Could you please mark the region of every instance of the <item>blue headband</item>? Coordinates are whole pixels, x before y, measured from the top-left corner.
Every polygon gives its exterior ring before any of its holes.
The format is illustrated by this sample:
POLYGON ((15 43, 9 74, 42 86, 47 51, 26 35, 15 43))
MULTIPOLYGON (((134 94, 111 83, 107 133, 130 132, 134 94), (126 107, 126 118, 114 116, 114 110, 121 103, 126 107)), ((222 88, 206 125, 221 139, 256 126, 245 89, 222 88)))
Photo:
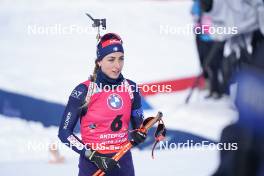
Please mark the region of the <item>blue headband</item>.
POLYGON ((101 39, 98 45, 97 46, 97 59, 95 60, 99 61, 103 59, 106 55, 116 52, 120 52, 124 53, 123 47, 122 45, 122 41, 120 37, 116 34, 112 33, 107 33, 109 34, 105 34, 101 39))

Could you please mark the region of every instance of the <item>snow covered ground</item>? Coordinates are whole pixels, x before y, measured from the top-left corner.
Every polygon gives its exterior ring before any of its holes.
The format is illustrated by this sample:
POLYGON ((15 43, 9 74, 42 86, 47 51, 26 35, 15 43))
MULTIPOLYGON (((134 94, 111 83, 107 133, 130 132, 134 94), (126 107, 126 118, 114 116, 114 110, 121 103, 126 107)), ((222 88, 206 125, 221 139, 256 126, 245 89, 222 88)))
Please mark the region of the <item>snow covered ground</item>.
MULTIPOLYGON (((91 30, 87 33, 55 34, 43 34, 33 35, 28 33, 28 27, 33 25, 42 26, 53 26, 57 24, 67 27, 74 25, 85 27, 91 24, 89 20, 84 14, 88 11, 96 17, 107 18, 107 30, 119 33, 124 41, 126 58, 125 62, 124 75, 139 83, 179 78, 197 75, 199 71, 199 67, 193 34, 186 35, 162 32, 160 26, 184 27, 192 22, 190 11, 191 1, 91 1, 49 1, 41 2, 30 0, 32 1, 2 1, 0 7, 1 39, 0 48, 0 88, 60 103, 66 103, 69 94, 76 84, 84 80, 92 72, 95 53, 95 30, 91 30)), ((57 127, 44 128, 41 123, 25 121, 16 117, 11 118, 0 115, 0 175, 18 175, 25 176, 51 176, 59 175, 70 176, 77 175, 78 155, 66 147, 61 145, 60 152, 66 159, 66 163, 54 165, 47 163, 51 157, 47 147, 53 141, 57 142, 57 127)), ((184 105, 184 98, 188 95, 188 90, 175 93, 154 95, 146 98, 149 103, 154 107, 153 111, 146 112, 146 116, 155 115, 159 109, 164 113, 164 120, 168 129, 178 130, 218 142, 222 128, 236 120, 236 113, 229 98, 225 97, 218 101, 203 99, 207 92, 195 90, 189 105, 184 105)), ((136 175, 168 175, 191 176, 209 176, 214 172, 219 162, 218 151, 204 148, 201 150, 195 150, 177 149, 157 151, 155 160, 151 159, 150 150, 133 150, 136 175)))

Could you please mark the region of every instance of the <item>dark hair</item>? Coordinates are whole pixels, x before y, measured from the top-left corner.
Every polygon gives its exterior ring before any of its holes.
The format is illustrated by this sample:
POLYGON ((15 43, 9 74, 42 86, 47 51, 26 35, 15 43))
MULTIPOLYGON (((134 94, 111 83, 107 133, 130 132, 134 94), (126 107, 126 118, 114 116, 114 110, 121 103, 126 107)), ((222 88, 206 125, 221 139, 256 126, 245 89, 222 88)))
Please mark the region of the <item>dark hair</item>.
MULTIPOLYGON (((100 67, 97 60, 95 60, 95 65, 94 70, 92 75, 90 75, 89 79, 92 83, 93 82, 96 80, 96 74, 98 70, 100 67)), ((80 108, 81 110, 82 108, 82 114, 84 112, 85 115, 87 111, 88 102, 87 101, 87 96, 84 103, 80 108)))
POLYGON ((89 78, 93 83, 96 79, 96 74, 98 70, 100 67, 97 60, 95 60, 95 66, 93 72, 93 74, 89 76, 91 77, 89 78))

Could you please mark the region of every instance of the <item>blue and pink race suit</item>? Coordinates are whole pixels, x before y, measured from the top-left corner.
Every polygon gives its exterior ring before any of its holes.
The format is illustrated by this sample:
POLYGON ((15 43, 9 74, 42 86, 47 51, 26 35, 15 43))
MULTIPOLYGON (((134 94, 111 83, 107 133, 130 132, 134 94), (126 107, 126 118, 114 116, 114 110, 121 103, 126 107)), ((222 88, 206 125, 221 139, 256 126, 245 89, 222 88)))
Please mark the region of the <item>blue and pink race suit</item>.
MULTIPOLYGON (((85 147, 86 146, 93 149, 106 156, 111 157, 117 152, 119 151, 123 144, 125 144, 128 140, 129 133, 128 133, 130 121, 135 129, 143 122, 143 113, 141 105, 141 100, 139 92, 132 90, 128 85, 132 85, 137 86, 134 82, 124 79, 121 74, 121 79, 115 83, 118 87, 116 89, 106 90, 101 89, 96 85, 107 82, 107 77, 101 72, 99 72, 97 82, 86 81, 78 85, 72 92, 65 110, 58 135, 62 142, 69 146, 75 151, 80 154, 79 167, 79 176, 92 175, 98 169, 95 164, 84 157, 85 147), (80 119, 81 131, 81 140, 72 132, 75 126, 79 118, 80 119), (94 84, 92 95, 90 91, 91 84, 94 84), (87 104, 86 108, 83 108, 85 103, 87 104), (117 91, 119 90, 125 90, 123 91, 117 91)), ((122 175, 134 176, 134 168, 131 153, 129 150, 119 162, 121 168, 116 168, 106 175, 122 175)))

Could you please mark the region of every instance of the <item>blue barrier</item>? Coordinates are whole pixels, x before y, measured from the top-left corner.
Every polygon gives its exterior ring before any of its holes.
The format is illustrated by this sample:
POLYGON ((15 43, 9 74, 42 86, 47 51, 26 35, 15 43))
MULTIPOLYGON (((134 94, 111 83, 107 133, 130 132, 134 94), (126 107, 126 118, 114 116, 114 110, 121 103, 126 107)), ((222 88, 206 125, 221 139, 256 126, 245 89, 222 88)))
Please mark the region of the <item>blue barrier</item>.
POLYGON ((19 117, 23 119, 42 122, 43 125, 46 126, 54 125, 58 125, 65 107, 64 105, 56 103, 54 103, 39 99, 19 94, 6 91, 2 90, 0 90, 0 113, 6 116, 13 117, 19 117))

